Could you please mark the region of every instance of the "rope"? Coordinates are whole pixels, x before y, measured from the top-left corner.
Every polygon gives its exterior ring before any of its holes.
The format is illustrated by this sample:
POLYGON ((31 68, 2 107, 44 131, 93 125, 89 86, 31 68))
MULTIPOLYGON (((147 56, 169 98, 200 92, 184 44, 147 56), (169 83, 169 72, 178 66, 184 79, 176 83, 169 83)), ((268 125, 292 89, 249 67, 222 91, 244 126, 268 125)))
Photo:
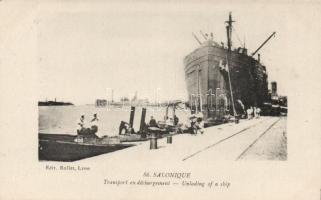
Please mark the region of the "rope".
POLYGON ((232 30, 233 29, 238 40, 240 44, 241 47, 243 45, 242 42, 239 37, 237 33, 235 28, 232 26, 232 30))

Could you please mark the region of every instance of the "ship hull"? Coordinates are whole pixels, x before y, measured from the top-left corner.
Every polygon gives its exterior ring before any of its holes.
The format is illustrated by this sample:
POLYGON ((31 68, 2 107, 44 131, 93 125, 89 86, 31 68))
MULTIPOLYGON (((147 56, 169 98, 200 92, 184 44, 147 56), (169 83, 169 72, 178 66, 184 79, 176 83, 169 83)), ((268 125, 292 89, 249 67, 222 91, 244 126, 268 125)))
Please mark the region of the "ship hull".
POLYGON ((192 109, 192 112, 202 111, 205 118, 212 118, 216 120, 220 120, 228 114, 234 114, 233 110, 231 94, 233 94, 235 110, 237 114, 242 114, 247 107, 254 106, 260 107, 268 97, 268 86, 266 68, 256 60, 246 54, 246 51, 240 49, 229 52, 226 48, 216 45, 209 41, 185 57, 184 61, 185 67, 185 77, 189 99, 189 103, 192 109), (227 67, 229 72, 231 84, 231 88, 230 89, 229 78, 227 71, 227 67))
POLYGON ((74 142, 76 136, 72 135, 44 134, 39 134, 39 145, 38 156, 39 160, 52 161, 74 161, 103 154, 108 153, 134 146, 130 144, 103 144, 105 145, 99 144, 88 144, 84 143, 84 144, 74 142))

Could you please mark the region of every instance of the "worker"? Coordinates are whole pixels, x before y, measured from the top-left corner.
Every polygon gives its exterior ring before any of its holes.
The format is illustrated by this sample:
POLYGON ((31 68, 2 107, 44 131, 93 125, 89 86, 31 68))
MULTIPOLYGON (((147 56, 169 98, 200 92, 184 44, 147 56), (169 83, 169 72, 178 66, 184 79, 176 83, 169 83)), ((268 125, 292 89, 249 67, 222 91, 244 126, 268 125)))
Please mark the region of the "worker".
POLYGON ((240 118, 245 118, 246 114, 245 106, 244 106, 243 102, 239 99, 236 100, 236 104, 235 106, 236 112, 240 114, 240 118))
POLYGON ((256 107, 254 105, 253 110, 253 118, 256 118, 256 107))
POLYGON ((259 107, 256 109, 256 113, 258 119, 260 116, 261 110, 259 107))
POLYGON ((196 127, 196 133, 199 132, 202 134, 204 133, 204 122, 202 118, 200 117, 198 117, 196 121, 196 125, 195 123, 196 127))
POLYGON ((170 124, 170 118, 167 116, 165 116, 164 119, 165 119, 165 123, 166 125, 170 124))
POLYGON ((151 118, 149 122, 149 127, 158 127, 158 125, 156 121, 152 115, 151 118))
POLYGON ((98 130, 98 123, 99 119, 97 118, 97 114, 95 114, 94 113, 93 118, 90 122, 91 124, 91 132, 95 134, 98 130))
POLYGON ((81 135, 86 133, 86 129, 85 118, 84 114, 83 116, 82 114, 77 124, 78 126, 79 124, 79 128, 77 130, 77 134, 80 134, 81 135))
POLYGON ((195 134, 196 136, 197 132, 197 124, 196 126, 197 121, 197 117, 194 115, 193 115, 189 118, 190 120, 190 127, 189 127, 191 134, 195 134))
POLYGON ((247 118, 249 119, 253 118, 252 117, 253 110, 252 107, 251 107, 247 109, 247 118))
POLYGON ((179 119, 175 114, 174 116, 174 126, 177 126, 179 121, 179 119))
POLYGON ((119 134, 120 136, 123 132, 124 129, 126 134, 128 131, 129 123, 122 121, 121 122, 119 128, 119 134))

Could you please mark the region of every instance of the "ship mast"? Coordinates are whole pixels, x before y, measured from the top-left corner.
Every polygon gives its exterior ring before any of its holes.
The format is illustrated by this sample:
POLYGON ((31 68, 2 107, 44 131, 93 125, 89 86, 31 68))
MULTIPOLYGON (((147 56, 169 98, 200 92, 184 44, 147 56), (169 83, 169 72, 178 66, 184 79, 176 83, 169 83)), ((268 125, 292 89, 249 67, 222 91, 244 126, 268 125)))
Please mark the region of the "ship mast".
POLYGON ((234 100, 233 94, 231 81, 230 74, 230 62, 231 52, 232 40, 231 42, 232 34, 232 23, 236 21, 234 21, 232 20, 232 16, 230 11, 229 16, 229 20, 224 23, 227 23, 226 29, 227 33, 227 43, 228 47, 227 60, 227 70, 229 85, 232 104, 234 118, 237 114, 235 109, 234 100))
POLYGON ((231 42, 232 34, 232 23, 236 21, 234 21, 232 20, 232 16, 230 11, 229 16, 229 20, 224 22, 227 23, 226 29, 227 33, 227 39, 228 51, 231 51, 232 41, 231 42))

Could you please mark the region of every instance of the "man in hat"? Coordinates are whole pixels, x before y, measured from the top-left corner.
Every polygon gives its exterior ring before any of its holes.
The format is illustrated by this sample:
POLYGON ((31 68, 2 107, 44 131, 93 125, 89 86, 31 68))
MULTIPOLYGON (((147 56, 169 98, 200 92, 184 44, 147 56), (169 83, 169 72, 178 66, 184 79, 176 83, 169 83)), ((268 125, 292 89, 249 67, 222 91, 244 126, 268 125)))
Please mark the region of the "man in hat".
POLYGON ((91 130, 94 135, 98 130, 98 122, 99 120, 96 113, 95 115, 94 113, 93 118, 90 122, 91 124, 91 130))
POLYGON ((157 123, 153 116, 151 116, 151 118, 149 122, 149 127, 158 127, 157 123))
POLYGON ((82 114, 77 124, 78 126, 79 124, 79 128, 77 130, 77 134, 82 134, 82 133, 85 129, 85 116, 83 115, 82 114))
POLYGON ((129 125, 129 123, 122 121, 121 122, 119 128, 119 135, 123 134, 124 132, 124 134, 128 133, 129 125))
POLYGON ((174 116, 174 126, 177 126, 179 121, 179 119, 175 114, 174 116))
POLYGON ((199 117, 198 117, 196 121, 196 133, 199 131, 202 135, 204 132, 204 123, 203 118, 199 117))
POLYGON ((196 127, 197 118, 195 114, 194 114, 189 117, 190 121, 190 128, 191 134, 196 134, 197 132, 197 125, 196 127))

